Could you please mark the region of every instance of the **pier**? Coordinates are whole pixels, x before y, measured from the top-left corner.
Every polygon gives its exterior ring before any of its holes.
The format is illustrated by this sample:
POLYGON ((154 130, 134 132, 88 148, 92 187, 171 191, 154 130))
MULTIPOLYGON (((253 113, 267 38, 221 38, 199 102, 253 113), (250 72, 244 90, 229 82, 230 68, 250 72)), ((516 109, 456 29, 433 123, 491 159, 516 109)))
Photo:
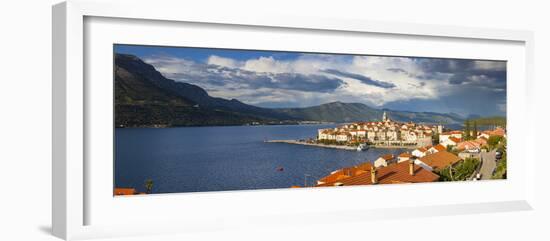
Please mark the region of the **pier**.
MULTIPOLYGON (((295 140, 267 140, 266 143, 281 143, 301 145, 328 148, 338 149, 345 150, 357 151, 357 147, 355 146, 339 145, 331 145, 316 143, 312 143, 303 141, 295 140)), ((369 145, 369 148, 393 149, 397 148, 402 149, 415 149, 419 146, 415 145, 407 145, 399 144, 395 145, 384 143, 377 143, 379 144, 375 144, 369 145)))
POLYGON ((344 150, 357 151, 357 147, 352 146, 340 145, 328 145, 315 143, 311 143, 303 141, 293 140, 267 140, 266 143, 281 143, 292 144, 310 146, 321 147, 326 148, 339 149, 344 150))

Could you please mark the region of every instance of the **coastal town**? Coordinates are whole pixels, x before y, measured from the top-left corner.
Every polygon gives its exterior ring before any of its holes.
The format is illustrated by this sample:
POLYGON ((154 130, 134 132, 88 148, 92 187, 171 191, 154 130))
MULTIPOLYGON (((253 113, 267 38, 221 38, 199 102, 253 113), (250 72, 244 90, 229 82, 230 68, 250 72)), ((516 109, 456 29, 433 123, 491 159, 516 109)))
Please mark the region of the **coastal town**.
POLYGON ((474 121, 473 128, 468 121, 463 130, 444 130, 442 125, 424 125, 412 123, 403 123, 392 121, 385 112, 381 121, 373 122, 364 122, 345 124, 335 128, 318 130, 317 143, 334 146, 344 145, 349 146, 366 143, 375 147, 379 146, 401 148, 406 147, 410 150, 397 155, 389 154, 381 155, 375 160, 369 160, 354 166, 342 167, 317 180, 313 187, 411 183, 417 183, 447 181, 469 181, 467 180, 506 179, 506 131, 504 127, 497 126, 489 130, 479 131, 474 121))
POLYGON ((374 122, 361 122, 346 124, 335 128, 325 129, 319 129, 317 138, 318 142, 339 144, 346 143, 350 144, 359 143, 367 143, 371 145, 382 146, 406 146, 410 147, 431 145, 433 136, 438 133, 442 133, 443 125, 427 125, 417 124, 412 122, 404 123, 393 121, 389 118, 386 112, 383 112, 382 121, 374 122))

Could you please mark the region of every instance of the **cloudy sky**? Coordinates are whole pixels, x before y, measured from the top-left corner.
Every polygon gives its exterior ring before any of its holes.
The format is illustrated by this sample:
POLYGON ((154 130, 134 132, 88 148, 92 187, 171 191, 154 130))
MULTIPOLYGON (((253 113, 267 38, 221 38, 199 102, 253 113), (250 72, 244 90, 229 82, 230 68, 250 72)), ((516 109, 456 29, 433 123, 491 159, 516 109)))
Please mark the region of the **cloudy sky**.
POLYGON ((230 99, 237 99, 245 103, 268 108, 285 107, 307 107, 335 101, 364 103, 373 107, 413 111, 430 111, 444 113, 457 113, 464 116, 473 115, 491 116, 496 115, 506 115, 506 62, 473 60, 355 55, 321 54, 286 52, 163 47, 119 45, 115 45, 115 52, 135 55, 152 65, 166 77, 178 81, 195 84, 207 90, 210 95, 230 99))

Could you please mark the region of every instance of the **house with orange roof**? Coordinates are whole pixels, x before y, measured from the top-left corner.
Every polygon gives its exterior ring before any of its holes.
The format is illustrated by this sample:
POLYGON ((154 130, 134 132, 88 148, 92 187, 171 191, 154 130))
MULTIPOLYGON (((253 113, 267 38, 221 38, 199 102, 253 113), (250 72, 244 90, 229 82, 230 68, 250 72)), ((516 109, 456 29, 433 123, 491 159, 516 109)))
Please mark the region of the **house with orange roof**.
POLYGON ((414 157, 411 153, 405 152, 398 155, 398 159, 397 162, 399 163, 405 161, 407 161, 414 157))
POLYGON ((439 180, 439 176, 436 174, 414 163, 414 161, 408 161, 410 162, 392 163, 387 166, 378 168, 372 168, 370 171, 348 178, 326 183, 318 184, 317 187, 340 186, 366 185, 381 184, 415 183, 432 182, 439 180))
POLYGON ((477 141, 473 140, 471 141, 464 141, 457 144, 456 149, 459 150, 478 150, 480 149, 482 145, 477 141))
POLYGON ((452 131, 444 132, 439 135, 439 139, 440 143, 441 143, 445 141, 449 138, 452 137, 460 139, 464 138, 462 137, 463 133, 461 131, 455 130, 456 131, 452 131))
POLYGON ((452 137, 450 137, 443 141, 441 142, 440 140, 440 144, 446 147, 449 146, 455 146, 462 141, 462 139, 451 136, 452 137))
POLYGON ((436 144, 438 145, 432 146, 432 147, 428 149, 427 154, 431 154, 443 151, 446 151, 447 149, 444 145, 440 144, 436 144))
POLYGON ((480 137, 474 140, 474 141, 480 144, 480 146, 484 146, 488 144, 487 143, 488 139, 483 137, 480 137))
POLYGON ((336 136, 336 141, 341 142, 346 142, 350 140, 351 140, 351 134, 349 132, 341 131, 343 132, 339 132, 336 136))
POLYGON ((498 127, 494 130, 493 130, 491 134, 494 135, 504 137, 506 137, 506 132, 504 128, 498 127))
POLYGON ((388 166, 389 164, 394 163, 396 162, 395 157, 393 154, 388 154, 380 156, 378 159, 377 158, 374 162, 374 166, 377 168, 383 166, 388 166))
POLYGON ((440 151, 435 153, 427 155, 417 160, 430 167, 434 170, 440 170, 452 165, 454 165, 453 166, 462 161, 463 160, 459 157, 449 152, 445 151, 440 151))
POLYGON ((339 181, 340 180, 358 175, 370 171, 373 167, 372 163, 368 162, 364 162, 356 166, 350 167, 346 167, 332 172, 328 175, 318 180, 317 182, 318 186, 320 184, 339 181))
POLYGON ((484 137, 487 139, 491 136, 497 136, 506 137, 506 131, 505 129, 501 127, 498 127, 493 130, 487 130, 480 133, 479 137, 484 137))
POLYGON ((429 148, 431 148, 431 146, 426 146, 428 147, 421 147, 416 149, 411 152, 412 155, 419 158, 422 157, 426 155, 429 148))

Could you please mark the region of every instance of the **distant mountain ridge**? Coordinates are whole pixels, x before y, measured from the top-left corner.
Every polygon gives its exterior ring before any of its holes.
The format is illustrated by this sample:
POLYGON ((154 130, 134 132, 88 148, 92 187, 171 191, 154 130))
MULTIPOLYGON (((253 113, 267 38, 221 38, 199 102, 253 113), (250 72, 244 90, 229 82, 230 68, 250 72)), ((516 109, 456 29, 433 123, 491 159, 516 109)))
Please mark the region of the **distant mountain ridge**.
POLYGON ((360 103, 353 103, 333 102, 311 107, 297 108, 264 108, 246 104, 235 99, 229 100, 210 96, 205 90, 196 85, 176 81, 166 78, 151 65, 132 55, 122 54, 115 54, 115 124, 119 127, 178 126, 225 125, 241 125, 253 123, 266 124, 292 124, 301 121, 316 121, 341 123, 345 122, 381 120, 382 112, 386 110, 390 118, 399 121, 409 121, 429 123, 460 123, 465 120, 458 115, 427 112, 413 112, 376 109, 360 103))
POLYGON ((291 116, 294 118, 299 119, 323 121, 334 122, 346 122, 371 121, 380 120, 384 111, 386 111, 389 117, 394 120, 403 122, 407 122, 411 121, 415 122, 432 123, 461 123, 464 119, 457 115, 453 114, 444 114, 429 112, 417 112, 397 111, 386 109, 379 109, 373 108, 361 103, 345 103, 337 101, 320 105, 318 106, 302 108, 283 108, 278 110, 291 116))

